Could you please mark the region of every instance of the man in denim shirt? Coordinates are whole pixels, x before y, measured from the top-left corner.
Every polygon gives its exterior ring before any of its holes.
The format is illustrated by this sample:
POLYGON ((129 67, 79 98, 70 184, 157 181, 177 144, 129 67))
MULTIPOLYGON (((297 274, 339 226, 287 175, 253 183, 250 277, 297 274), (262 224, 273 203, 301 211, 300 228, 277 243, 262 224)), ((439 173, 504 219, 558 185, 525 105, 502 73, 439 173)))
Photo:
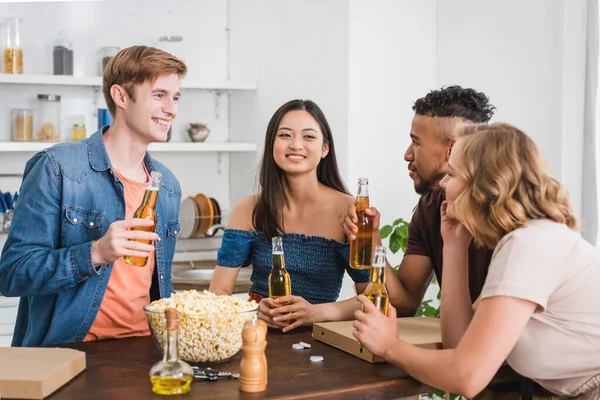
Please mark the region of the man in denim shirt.
POLYGON ((33 346, 149 334, 143 308, 149 301, 172 294, 171 267, 179 226, 178 219, 181 191, 179 183, 171 172, 147 153, 149 143, 166 141, 168 130, 177 114, 179 95, 179 81, 188 70, 182 61, 160 50, 143 46, 135 46, 123 50, 108 63, 103 75, 103 94, 114 121, 111 126, 105 126, 90 137, 76 142, 58 144, 37 154, 27 162, 18 202, 0 262, 0 292, 3 296, 21 296, 12 346, 33 346), (155 233, 130 229, 137 226, 150 225, 150 221, 131 218, 141 200, 151 171, 161 172, 162 180, 157 203, 157 221, 155 233), (125 255, 149 257, 145 267, 135 267, 122 262, 125 255), (129 239, 144 239, 153 241, 149 246, 129 239))

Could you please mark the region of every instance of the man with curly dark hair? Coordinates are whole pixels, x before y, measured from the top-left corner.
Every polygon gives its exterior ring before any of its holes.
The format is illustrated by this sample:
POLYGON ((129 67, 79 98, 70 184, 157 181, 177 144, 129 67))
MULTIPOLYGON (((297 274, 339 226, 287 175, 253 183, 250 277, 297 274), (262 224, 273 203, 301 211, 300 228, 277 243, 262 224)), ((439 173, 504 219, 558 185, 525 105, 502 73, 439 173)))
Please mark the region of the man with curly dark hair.
MULTIPOLYGON (((453 133, 457 124, 472 123, 487 123, 493 115, 495 107, 489 103, 488 96, 473 89, 456 86, 450 86, 432 91, 425 96, 415 101, 413 108, 415 112, 410 131, 411 143, 403 156, 408 165, 409 175, 413 179, 415 191, 422 195, 410 222, 406 251, 397 274, 389 266, 387 284, 391 302, 397 309, 399 316, 414 316, 421 302, 434 273, 442 286, 442 261, 443 243, 440 231, 441 222, 440 208, 445 196, 438 182, 448 173, 448 158, 455 140, 453 133)), ((469 285, 471 298, 473 302, 477 299, 483 286, 493 251, 485 248, 476 248, 472 243, 469 250, 469 285)), ((351 241, 357 231, 355 207, 352 202, 341 217, 340 222, 351 241)), ((379 231, 380 213, 373 207, 366 212, 373 216, 373 245, 382 245, 379 231)))
MULTIPOLYGON (((445 198, 445 194, 439 183, 448 172, 448 161, 451 149, 455 142, 454 132, 457 124, 488 123, 496 108, 489 103, 488 96, 473 89, 456 86, 448 86, 431 92, 414 102, 413 108, 415 112, 410 129, 411 142, 404 155, 415 190, 421 196, 410 222, 406 250, 397 274, 387 265, 387 287, 392 305, 397 309, 398 316, 414 316, 422 300, 434 272, 442 289, 443 319, 456 323, 459 313, 455 313, 462 305, 455 302, 462 297, 453 292, 464 286, 453 280, 459 275, 450 270, 445 274, 446 280, 442 286, 443 242, 440 229, 441 225, 440 207, 445 198)), ((494 249, 478 248, 471 242, 468 252, 468 276, 471 301, 475 302, 481 293, 494 249)), ((521 398, 519 382, 516 386, 512 383, 489 386, 487 391, 478 396, 477 400, 506 399, 521 398)), ((350 239, 354 239, 356 215, 354 203, 350 203, 340 221, 350 239)), ((373 245, 381 245, 381 238, 379 233, 380 213, 373 207, 366 212, 373 217, 373 245)), ((528 380, 529 389, 537 394, 549 395, 544 389, 528 380)), ((446 326, 442 323, 442 336, 445 347, 453 347, 449 334, 443 334, 446 326)))

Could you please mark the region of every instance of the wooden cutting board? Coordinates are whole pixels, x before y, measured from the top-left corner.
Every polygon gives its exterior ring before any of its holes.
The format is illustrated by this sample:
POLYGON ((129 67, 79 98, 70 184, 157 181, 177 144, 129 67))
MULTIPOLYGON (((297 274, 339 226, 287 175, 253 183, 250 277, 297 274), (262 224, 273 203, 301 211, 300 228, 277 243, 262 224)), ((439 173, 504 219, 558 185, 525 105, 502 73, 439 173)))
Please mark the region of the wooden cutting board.
POLYGON ((0 347, 0 398, 25 399, 42 399, 50 395, 86 368, 86 362, 85 353, 77 350, 60 348, 38 348, 0 347))
MULTIPOLYGON (((361 346, 352 333, 354 330, 353 321, 341 321, 337 322, 314 323, 313 327, 313 338, 367 361, 373 363, 385 362, 385 360, 372 354, 369 350, 361 346)), ((437 349, 442 347, 440 320, 436 318, 414 317, 408 318, 398 318, 398 334, 399 338, 408 343, 415 345, 419 347, 437 349)))

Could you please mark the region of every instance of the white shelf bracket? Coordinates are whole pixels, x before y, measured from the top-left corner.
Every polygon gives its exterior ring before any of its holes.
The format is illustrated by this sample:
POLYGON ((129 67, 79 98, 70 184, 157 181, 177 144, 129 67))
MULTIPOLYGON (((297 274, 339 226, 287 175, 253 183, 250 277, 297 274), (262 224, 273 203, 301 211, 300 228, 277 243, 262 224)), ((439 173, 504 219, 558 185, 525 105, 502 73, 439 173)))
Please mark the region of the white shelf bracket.
POLYGON ((216 91, 215 94, 214 112, 216 120, 217 119, 219 119, 220 113, 220 105, 221 91, 216 91))
POLYGON ((94 116, 97 117, 98 117, 98 113, 97 111, 99 107, 98 106, 98 100, 101 95, 102 88, 97 86, 93 86, 93 98, 94 116))
POLYGON ((222 174, 222 152, 218 152, 217 155, 217 174, 220 175, 222 174))

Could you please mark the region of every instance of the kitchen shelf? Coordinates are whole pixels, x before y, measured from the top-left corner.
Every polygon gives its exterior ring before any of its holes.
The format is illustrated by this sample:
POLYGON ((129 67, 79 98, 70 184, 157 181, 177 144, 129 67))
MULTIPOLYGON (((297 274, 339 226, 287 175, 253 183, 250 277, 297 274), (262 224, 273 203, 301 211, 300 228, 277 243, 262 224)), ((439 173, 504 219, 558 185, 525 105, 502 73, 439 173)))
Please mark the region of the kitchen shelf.
MULTIPOLYGON (((154 143, 150 144, 149 151, 154 152, 255 152, 257 148, 257 144, 251 143, 227 142, 211 142, 205 143, 183 142, 169 142, 167 143, 154 143)), ((37 152, 56 144, 56 142, 0 142, 0 153, 5 152, 37 152)))
MULTIPOLYGON (((102 78, 98 76, 87 76, 89 77, 73 76, 43 75, 15 74, 0 74, 0 83, 15 84, 45 85, 64 86, 97 87, 102 87, 102 78)), ((257 87, 256 82, 244 81, 203 80, 183 79, 181 82, 181 89, 210 90, 220 91, 221 90, 256 90, 257 87)))

